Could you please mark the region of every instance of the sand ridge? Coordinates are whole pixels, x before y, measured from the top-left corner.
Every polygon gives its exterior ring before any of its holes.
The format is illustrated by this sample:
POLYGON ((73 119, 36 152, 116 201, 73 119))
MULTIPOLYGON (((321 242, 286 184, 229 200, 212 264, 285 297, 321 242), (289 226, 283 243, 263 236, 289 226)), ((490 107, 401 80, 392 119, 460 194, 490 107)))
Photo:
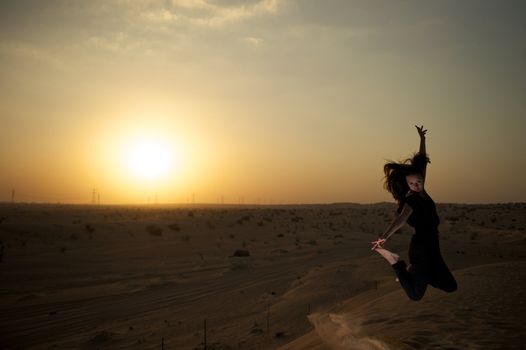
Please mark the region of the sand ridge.
MULTIPOLYGON (((313 333, 318 336, 318 341, 331 349, 502 349, 520 349, 523 345, 526 326, 523 321, 526 310, 526 303, 523 298, 526 287, 526 261, 515 262, 510 262, 490 264, 454 271, 460 287, 456 293, 449 295, 438 290, 430 289, 424 299, 416 303, 408 300, 398 289, 381 296, 366 295, 360 298, 350 299, 329 312, 315 314, 309 318, 315 329, 313 333)), ((300 345, 301 341, 297 339, 294 349, 307 348, 300 345)))

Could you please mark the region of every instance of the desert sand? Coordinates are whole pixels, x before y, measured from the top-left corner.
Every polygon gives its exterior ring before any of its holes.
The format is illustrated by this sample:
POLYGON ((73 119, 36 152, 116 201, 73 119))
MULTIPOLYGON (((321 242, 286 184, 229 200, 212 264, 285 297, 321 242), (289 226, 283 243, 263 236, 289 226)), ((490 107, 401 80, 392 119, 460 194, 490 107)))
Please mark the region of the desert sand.
MULTIPOLYGON (((0 204, 0 349, 205 349, 238 349, 522 349, 526 340, 526 203, 473 205, 438 203, 442 254, 459 283, 458 291, 448 294, 430 287, 421 302, 410 301, 395 280, 391 267, 377 253, 370 251, 370 244, 395 216, 394 203, 275 206, 225 206, 203 205, 157 206, 98 206, 26 204, 0 204)), ((412 229, 406 225, 385 246, 405 258, 412 229)))

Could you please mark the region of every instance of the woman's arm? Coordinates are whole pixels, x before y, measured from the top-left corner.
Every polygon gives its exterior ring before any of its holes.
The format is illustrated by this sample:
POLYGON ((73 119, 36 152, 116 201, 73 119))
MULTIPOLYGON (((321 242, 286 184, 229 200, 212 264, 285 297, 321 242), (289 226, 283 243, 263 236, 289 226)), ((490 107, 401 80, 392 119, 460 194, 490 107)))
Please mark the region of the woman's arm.
MULTIPOLYGON (((425 133, 428 131, 423 129, 423 125, 419 127, 415 125, 416 128, 420 137, 420 143, 419 152, 422 156, 426 156, 425 133)), ((421 166, 421 168, 422 174, 425 181, 427 161, 421 166)))
POLYGON ((402 227, 404 226, 407 220, 411 214, 412 214, 413 210, 410 205, 409 206, 406 202, 403 207, 401 212, 392 222, 381 236, 381 238, 387 240, 388 238, 402 227))
POLYGON ((415 125, 415 127, 416 127, 420 137, 420 142, 419 153, 425 155, 426 155, 425 139, 425 135, 427 131, 427 129, 425 130, 423 129, 423 125, 419 127, 415 125))
POLYGON ((372 242, 373 244, 372 250, 379 247, 387 241, 390 237, 392 235, 402 227, 404 226, 407 220, 414 210, 406 203, 403 207, 401 212, 393 221, 379 238, 377 241, 372 242))

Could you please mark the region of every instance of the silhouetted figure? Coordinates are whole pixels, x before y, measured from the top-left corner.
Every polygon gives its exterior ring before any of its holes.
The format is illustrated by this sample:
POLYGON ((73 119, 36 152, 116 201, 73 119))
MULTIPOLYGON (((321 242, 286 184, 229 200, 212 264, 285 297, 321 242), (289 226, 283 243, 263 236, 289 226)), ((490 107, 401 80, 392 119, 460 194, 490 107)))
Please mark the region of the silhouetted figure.
POLYGON ((439 219, 434 201, 424 189, 424 185, 427 163, 429 163, 425 148, 425 135, 427 131, 420 127, 416 126, 420 137, 420 150, 411 158, 401 163, 391 162, 384 165, 385 180, 384 188, 391 193, 398 203, 397 216, 382 235, 373 244, 373 249, 383 256, 392 266, 401 285, 410 299, 419 301, 423 296, 428 285, 438 288, 447 292, 454 292, 457 288, 457 284, 449 269, 442 258, 439 245, 439 235, 438 231, 439 219), (414 228, 415 232, 411 239, 408 255, 411 266, 407 267, 405 262, 399 259, 398 255, 387 250, 382 247, 388 238, 403 226, 406 222, 414 228))

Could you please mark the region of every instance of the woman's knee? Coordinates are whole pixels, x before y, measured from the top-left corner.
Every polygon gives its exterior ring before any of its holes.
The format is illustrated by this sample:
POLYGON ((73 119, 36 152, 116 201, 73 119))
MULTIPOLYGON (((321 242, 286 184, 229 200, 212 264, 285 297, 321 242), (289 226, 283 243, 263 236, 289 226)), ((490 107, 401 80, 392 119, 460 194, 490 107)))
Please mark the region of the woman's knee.
POLYGON ((406 290, 406 294, 407 294, 410 300, 415 301, 420 301, 423 297, 426 291, 426 286, 425 284, 423 285, 417 285, 414 289, 410 290, 406 290))
POLYGON ((450 293, 454 292, 458 289, 458 285, 457 285, 456 281, 453 281, 452 283, 448 285, 443 288, 444 291, 450 293))
POLYGON ((423 294, 414 294, 410 295, 408 294, 409 299, 416 302, 416 301, 420 301, 423 297, 423 294))

